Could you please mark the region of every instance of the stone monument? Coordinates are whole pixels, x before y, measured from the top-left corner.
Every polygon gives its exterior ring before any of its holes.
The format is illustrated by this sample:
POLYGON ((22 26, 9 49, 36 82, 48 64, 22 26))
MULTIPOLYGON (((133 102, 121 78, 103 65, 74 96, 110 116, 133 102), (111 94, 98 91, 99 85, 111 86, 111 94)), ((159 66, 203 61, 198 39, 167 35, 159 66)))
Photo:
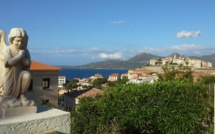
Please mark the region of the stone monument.
POLYGON ((11 45, 7 45, 5 40, 6 36, 5 32, 1 30, 0 31, 0 118, 3 118, 17 116, 25 114, 34 113, 36 113, 36 107, 34 101, 30 100, 27 99, 24 94, 28 90, 31 80, 31 75, 29 71, 29 70, 31 63, 30 54, 27 48, 28 38, 28 36, 25 30, 21 28, 12 28, 8 36, 8 40, 10 44, 11 45))
POLYGON ((31 81, 31 75, 29 71, 31 61, 29 52, 27 48, 28 36, 25 30, 18 28, 12 28, 9 34, 8 38, 10 45, 7 45, 5 41, 6 35, 4 31, 0 30, 0 133, 9 134, 24 134, 22 133, 42 134, 55 133, 70 134, 71 130, 71 126, 70 113, 56 109, 52 109, 38 105, 36 107, 34 101, 29 100, 25 97, 25 93, 28 89, 31 81))

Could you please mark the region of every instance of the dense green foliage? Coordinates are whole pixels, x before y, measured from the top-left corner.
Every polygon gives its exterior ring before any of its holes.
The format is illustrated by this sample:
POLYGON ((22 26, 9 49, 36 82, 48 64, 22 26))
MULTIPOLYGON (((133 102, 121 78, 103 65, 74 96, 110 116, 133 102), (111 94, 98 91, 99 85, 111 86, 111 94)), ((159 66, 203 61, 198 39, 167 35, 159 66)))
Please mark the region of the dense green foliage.
POLYGON ((102 84, 106 83, 107 82, 107 78, 103 77, 104 78, 98 78, 94 80, 93 81, 93 86, 97 88, 102 89, 102 84))
POLYGON ((79 81, 75 79, 70 80, 69 82, 64 85, 66 89, 70 90, 69 89, 77 88, 79 86, 77 84, 79 81))
POLYGON ((170 66, 166 65, 162 67, 162 68, 164 72, 163 74, 158 74, 158 77, 160 81, 167 81, 176 80, 189 81, 193 81, 192 73, 191 68, 190 68, 187 66, 180 65, 176 66, 170 66))
POLYGON ((125 76, 124 75, 122 79, 118 79, 117 81, 108 81, 107 84, 109 87, 113 87, 119 84, 126 84, 126 82, 130 81, 127 79, 129 78, 125 76))
POLYGON ((215 76, 203 76, 198 80, 201 82, 205 84, 211 84, 215 83, 215 76))
POLYGON ((199 134, 207 132, 212 123, 211 118, 213 111, 213 106, 209 103, 208 99, 211 98, 207 88, 206 89, 202 83, 194 83, 186 81, 180 81, 176 80, 174 81, 168 81, 158 82, 154 84, 145 84, 133 85, 129 84, 125 85, 116 85, 115 87, 111 87, 105 90, 105 94, 101 96, 97 96, 94 98, 85 98, 80 100, 80 104, 77 109, 77 111, 73 111, 72 116, 72 133, 79 134, 101 134, 108 133, 131 134, 142 134, 140 133, 151 134, 199 134), (207 122, 206 126, 203 122, 207 122))
MULTIPOLYGON (((213 108, 214 109, 214 96, 215 82, 215 76, 203 76, 198 80, 202 83, 205 84, 205 88, 209 90, 206 91, 211 95, 208 97, 208 101, 211 109, 213 108)), ((211 121, 214 119, 211 117, 214 117, 214 110, 211 110, 209 113, 210 114, 209 117, 210 117, 209 120, 211 121)))

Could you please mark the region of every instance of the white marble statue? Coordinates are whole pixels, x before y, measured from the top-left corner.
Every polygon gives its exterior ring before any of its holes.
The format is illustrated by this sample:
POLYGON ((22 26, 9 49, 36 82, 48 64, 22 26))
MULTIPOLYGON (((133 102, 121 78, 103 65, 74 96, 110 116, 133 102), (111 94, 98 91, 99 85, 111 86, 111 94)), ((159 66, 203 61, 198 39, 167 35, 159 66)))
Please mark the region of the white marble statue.
POLYGON ((5 32, 1 30, 0 31, 0 84, 0 108, 3 107, 11 107, 26 106, 30 106, 35 104, 32 100, 27 100, 25 96, 24 95, 27 90, 28 90, 30 83, 31 79, 31 75, 29 71, 30 65, 31 63, 30 54, 27 48, 28 36, 25 30, 24 30, 20 28, 12 28, 8 36, 8 38, 10 45, 6 45, 5 38, 5 32))

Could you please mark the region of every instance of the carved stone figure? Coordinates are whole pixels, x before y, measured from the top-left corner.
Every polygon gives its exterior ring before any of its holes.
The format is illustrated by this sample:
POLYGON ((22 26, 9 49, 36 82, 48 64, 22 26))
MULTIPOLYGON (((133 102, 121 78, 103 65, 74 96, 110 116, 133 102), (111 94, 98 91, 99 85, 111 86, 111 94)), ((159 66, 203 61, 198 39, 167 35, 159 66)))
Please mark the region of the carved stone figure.
POLYGON ((27 100, 24 95, 24 94, 27 90, 29 87, 31 79, 31 75, 29 71, 30 65, 31 63, 30 54, 27 48, 28 36, 25 30, 24 30, 20 28, 12 28, 8 36, 8 38, 10 45, 6 45, 5 38, 5 32, 1 30, 0 31, 0 39, 1 37, 0 44, 0 109, 3 107, 11 107, 26 106, 30 106, 35 104, 32 100, 27 100))

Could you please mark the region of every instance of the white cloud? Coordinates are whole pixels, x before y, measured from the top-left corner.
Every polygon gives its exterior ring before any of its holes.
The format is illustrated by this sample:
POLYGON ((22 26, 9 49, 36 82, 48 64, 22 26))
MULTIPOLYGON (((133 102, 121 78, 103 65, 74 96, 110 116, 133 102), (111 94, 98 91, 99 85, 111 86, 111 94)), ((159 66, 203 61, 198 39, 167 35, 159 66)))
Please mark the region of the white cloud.
POLYGON ((122 24, 126 22, 123 20, 118 20, 110 22, 112 24, 122 24))
POLYGON ((91 51, 97 51, 102 50, 100 48, 96 47, 88 49, 91 51))
POLYGON ((69 48, 71 49, 67 48, 68 49, 64 48, 66 49, 57 49, 49 50, 48 52, 52 53, 56 53, 60 54, 63 53, 61 54, 66 53, 70 53, 77 52, 77 50, 75 49, 69 48))
POLYGON ((99 58, 103 58, 104 60, 104 58, 113 59, 118 59, 122 58, 122 53, 118 52, 117 52, 113 54, 100 53, 99 56, 99 58))
POLYGON ((200 36, 200 31, 191 32, 189 31, 180 31, 182 32, 178 32, 176 36, 178 38, 184 38, 182 37, 191 38, 195 38, 199 36, 200 36))
POLYGON ((29 49, 30 53, 41 54, 46 54, 44 53, 51 54, 71 54, 69 53, 73 54, 71 53, 76 53, 79 51, 77 49, 69 48, 39 48, 37 49, 29 49))
POLYGON ((160 48, 156 48, 148 47, 144 47, 144 48, 139 50, 140 52, 151 53, 160 52, 162 50, 160 48))
POLYGON ((201 45, 189 44, 184 44, 182 45, 176 45, 169 47, 173 50, 177 50, 181 51, 192 50, 202 49, 202 46, 201 45))
POLYGON ((167 47, 145 47, 140 49, 132 50, 128 50, 127 52, 123 52, 127 54, 125 55, 128 56, 128 54, 137 55, 135 54, 143 53, 143 52, 155 55, 164 56, 166 56, 174 52, 177 52, 184 55, 191 56, 197 56, 211 54, 215 52, 215 47, 206 47, 201 45, 193 44, 184 44, 180 45, 174 45, 167 47))

